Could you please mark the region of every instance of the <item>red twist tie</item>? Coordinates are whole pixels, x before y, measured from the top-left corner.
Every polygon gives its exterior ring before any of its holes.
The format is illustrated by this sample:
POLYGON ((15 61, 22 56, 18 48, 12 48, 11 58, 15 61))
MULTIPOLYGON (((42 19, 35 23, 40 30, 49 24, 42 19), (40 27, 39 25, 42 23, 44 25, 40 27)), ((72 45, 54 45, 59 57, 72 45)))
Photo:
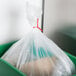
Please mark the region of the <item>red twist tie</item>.
POLYGON ((39 18, 37 18, 37 27, 34 26, 33 28, 37 28, 41 31, 43 32, 43 31, 39 26, 39 18))

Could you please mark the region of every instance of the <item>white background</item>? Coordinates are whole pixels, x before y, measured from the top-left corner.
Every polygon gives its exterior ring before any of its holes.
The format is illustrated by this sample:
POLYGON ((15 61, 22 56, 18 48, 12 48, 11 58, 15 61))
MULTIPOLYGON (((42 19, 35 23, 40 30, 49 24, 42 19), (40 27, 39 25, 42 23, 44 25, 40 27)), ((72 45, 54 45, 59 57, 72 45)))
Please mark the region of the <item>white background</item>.
POLYGON ((28 31, 29 33, 30 27, 31 26, 36 26, 37 24, 37 17, 40 18, 41 18, 41 13, 42 5, 42 1, 40 0, 0 0, 0 44, 7 43, 8 42, 22 38, 24 35, 25 37, 25 33, 26 35, 28 31))
POLYGON ((70 26, 70 23, 71 24, 75 24, 76 27, 76 0, 45 0, 45 22, 44 20, 45 23, 44 32, 50 39, 50 37, 56 30, 65 26, 65 25, 70 26), (64 22, 64 26, 60 24, 63 24, 64 22), (68 23, 69 25, 67 25, 68 23))
MULTIPOLYGON (((25 1, 25 0, 0 0, 0 44, 7 43, 9 41, 15 40, 20 38, 24 36, 29 30, 30 24, 27 20, 26 18, 27 18, 26 12, 27 12, 25 8, 26 8, 26 4, 27 4, 25 1), (25 26, 28 25, 27 27, 25 26)), ((44 34, 48 36, 49 38, 51 34, 55 32, 58 28, 62 27, 63 26, 58 24, 63 23, 72 23, 76 24, 76 0, 45 0, 45 14, 44 29, 44 34)), ((26 0, 28 1, 33 3, 31 4, 35 4, 33 5, 40 8, 37 11, 40 10, 41 12, 40 7, 41 8, 40 4, 41 6, 41 0, 26 0)), ((30 18, 29 18, 30 20, 32 19, 30 18)))

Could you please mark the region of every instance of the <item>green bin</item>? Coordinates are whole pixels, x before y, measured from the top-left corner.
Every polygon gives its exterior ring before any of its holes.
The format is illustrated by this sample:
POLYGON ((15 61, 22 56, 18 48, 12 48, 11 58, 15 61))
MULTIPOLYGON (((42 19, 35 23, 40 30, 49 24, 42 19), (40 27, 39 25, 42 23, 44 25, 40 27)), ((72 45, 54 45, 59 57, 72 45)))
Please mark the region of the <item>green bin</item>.
MULTIPOLYGON (((5 61, 1 59, 0 60, 0 76, 27 76, 25 75, 17 69, 5 61)), ((17 41, 9 43, 2 45, 0 45, 0 57, 10 48, 12 44, 16 42, 17 41)), ((76 67, 76 57, 69 54, 69 53, 65 53, 68 55, 75 65, 76 67)), ((75 76, 76 76, 76 75, 72 75, 75 76)))
MULTIPOLYGON (((7 62, 0 58, 0 76, 27 76, 25 75, 20 71, 11 65, 7 62)), ((13 42, 1 45, 0 46, 0 57, 10 48, 12 44, 16 42, 16 41, 13 42)))

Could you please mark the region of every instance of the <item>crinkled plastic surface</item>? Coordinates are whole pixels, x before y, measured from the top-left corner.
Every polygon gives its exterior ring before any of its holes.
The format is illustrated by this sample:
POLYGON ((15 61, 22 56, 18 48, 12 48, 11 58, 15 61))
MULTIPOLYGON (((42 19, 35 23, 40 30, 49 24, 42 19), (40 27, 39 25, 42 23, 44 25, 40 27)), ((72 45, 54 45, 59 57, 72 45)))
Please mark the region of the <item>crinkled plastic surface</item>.
POLYGON ((31 0, 33 1, 29 0, 26 0, 26 10, 27 20, 29 21, 30 25, 35 26, 36 26, 37 22, 37 17, 39 20, 39 27, 41 23, 42 11, 42 0, 31 0))
POLYGON ((63 51, 51 40, 49 39, 43 34, 38 30, 36 29, 32 29, 24 38, 20 40, 16 43, 6 52, 2 58, 3 59, 5 60, 16 67, 17 68, 23 72, 28 76, 71 76, 73 69, 74 71, 74 66, 70 59, 66 56, 68 55, 65 55, 63 51))

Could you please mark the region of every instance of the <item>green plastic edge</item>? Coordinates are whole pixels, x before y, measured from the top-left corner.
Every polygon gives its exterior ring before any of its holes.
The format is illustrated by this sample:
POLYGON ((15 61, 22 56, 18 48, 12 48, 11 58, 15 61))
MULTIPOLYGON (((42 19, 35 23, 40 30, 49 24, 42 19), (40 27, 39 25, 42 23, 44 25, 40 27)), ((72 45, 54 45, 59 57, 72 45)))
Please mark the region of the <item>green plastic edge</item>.
POLYGON ((65 52, 75 65, 76 68, 76 57, 66 52, 65 52))
POLYGON ((27 76, 24 74, 16 68, 12 66, 12 65, 0 58, 0 60, 6 64, 18 73, 22 74, 20 75, 23 76, 27 76))
POLYGON ((12 41, 12 42, 1 45, 0 46, 0 58, 12 45, 16 42, 18 41, 16 41, 12 41))
MULTIPOLYGON (((0 45, 0 57, 11 47, 14 43, 18 41, 17 39, 16 41, 14 41, 4 44, 0 45)), ((24 74, 16 68, 12 66, 12 65, 0 58, 1 62, 2 61, 10 67, 17 72, 21 74, 21 76, 27 76, 24 74)))

